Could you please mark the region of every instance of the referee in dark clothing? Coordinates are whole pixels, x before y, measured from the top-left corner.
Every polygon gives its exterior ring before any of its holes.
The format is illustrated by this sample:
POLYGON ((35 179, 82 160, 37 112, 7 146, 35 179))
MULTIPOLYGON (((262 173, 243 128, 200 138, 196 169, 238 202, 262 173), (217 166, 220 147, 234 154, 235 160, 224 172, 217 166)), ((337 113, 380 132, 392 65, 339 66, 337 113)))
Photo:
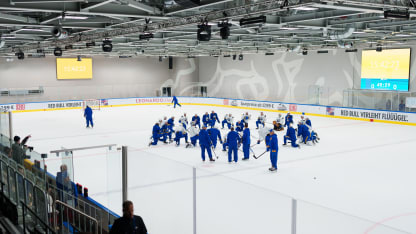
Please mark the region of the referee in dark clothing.
POLYGON ((130 201, 127 201, 123 202, 123 217, 116 219, 110 231, 110 234, 147 234, 147 230, 143 221, 141 217, 139 216, 134 215, 134 210, 133 203, 130 201))

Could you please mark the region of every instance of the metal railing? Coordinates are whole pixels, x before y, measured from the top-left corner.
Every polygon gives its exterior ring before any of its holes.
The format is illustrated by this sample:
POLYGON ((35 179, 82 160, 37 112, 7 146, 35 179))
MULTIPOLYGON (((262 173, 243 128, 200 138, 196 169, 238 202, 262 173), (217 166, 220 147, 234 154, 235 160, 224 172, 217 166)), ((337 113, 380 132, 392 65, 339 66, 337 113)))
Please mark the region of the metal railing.
POLYGON ((26 223, 27 219, 26 216, 26 212, 30 212, 30 216, 35 217, 35 220, 32 220, 33 228, 34 229, 36 229, 41 228, 44 232, 46 234, 54 234, 56 233, 47 223, 42 220, 42 218, 37 215, 36 212, 32 211, 27 204, 26 205, 24 201, 21 201, 22 210, 23 214, 23 227, 24 233, 27 229, 25 228, 28 228, 26 223))
MULTIPOLYGON (((55 200, 53 207, 57 206, 59 210, 60 220, 61 221, 59 224, 61 228, 63 234, 64 232, 64 222, 67 221, 68 227, 68 231, 70 226, 80 232, 88 232, 98 234, 99 232, 98 220, 74 208, 59 200, 55 200), (95 225, 91 225, 91 223, 94 224, 95 225), (61 208, 64 207, 64 209, 61 208), (65 217, 66 214, 66 219, 65 217)), ((56 217, 54 220, 54 228, 58 230, 58 223, 56 217)))

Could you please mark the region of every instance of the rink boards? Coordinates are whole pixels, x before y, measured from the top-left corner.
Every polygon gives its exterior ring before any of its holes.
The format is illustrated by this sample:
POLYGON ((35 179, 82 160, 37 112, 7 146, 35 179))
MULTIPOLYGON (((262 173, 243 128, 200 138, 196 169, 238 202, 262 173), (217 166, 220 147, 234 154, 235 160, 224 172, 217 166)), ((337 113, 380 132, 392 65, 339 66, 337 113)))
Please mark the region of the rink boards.
MULTIPOLYGON (((191 97, 178 97, 179 102, 183 105, 192 105, 216 107, 220 107, 237 108, 249 110, 278 112, 285 113, 290 112, 293 114, 302 114, 312 116, 316 116, 358 120, 365 121, 369 121, 416 126, 416 113, 377 110, 339 107, 277 102, 217 98, 191 97)), ((83 100, 70 100, 66 101, 37 102, 23 103, 0 104, 0 111, 24 112, 43 111, 78 109, 82 109, 83 100)), ((102 108, 109 107, 133 106, 138 105, 167 105, 171 104, 172 97, 134 97, 131 98, 100 99, 102 108)))

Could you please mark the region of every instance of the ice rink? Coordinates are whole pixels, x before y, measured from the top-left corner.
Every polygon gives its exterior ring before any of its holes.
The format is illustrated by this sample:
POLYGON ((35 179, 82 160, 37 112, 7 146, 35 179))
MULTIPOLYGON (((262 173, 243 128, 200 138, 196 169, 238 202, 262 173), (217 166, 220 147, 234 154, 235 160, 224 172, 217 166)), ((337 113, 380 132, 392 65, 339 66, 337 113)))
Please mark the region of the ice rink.
MULTIPOLYGON (((148 147, 153 124, 164 116, 175 116, 175 124, 183 113, 187 113, 189 120, 196 113, 201 116, 206 112, 216 111, 221 121, 226 113, 231 113, 238 119, 246 110, 242 109, 191 105, 180 108, 164 105, 145 105, 140 106, 105 108, 94 112, 94 128, 86 128, 82 110, 71 110, 17 113, 13 115, 14 134, 23 137, 28 134, 33 135, 29 142, 40 153, 48 153, 52 150, 109 144, 129 146, 129 197, 135 204, 135 212, 143 217, 150 234, 169 233, 187 234, 192 232, 192 166, 197 169, 197 222, 198 233, 216 234, 269 233, 290 233, 291 198, 297 199, 297 233, 350 233, 416 233, 416 189, 414 185, 416 160, 414 149, 416 142, 415 127, 409 126, 310 116, 313 127, 318 133, 321 140, 319 144, 308 146, 302 144, 301 149, 282 146, 284 132, 277 132, 279 141, 278 170, 275 174, 268 171, 270 166, 269 153, 257 159, 228 164, 226 154, 219 145, 215 151, 219 159, 215 162, 202 162, 199 147, 186 149, 183 138, 178 148, 174 143, 167 145, 160 143, 156 146, 148 147)), ((90 196, 117 213, 121 214, 121 200, 118 181, 121 176, 119 162, 102 151, 87 150, 74 152, 75 181, 89 188, 90 196)), ((253 144, 258 134, 254 124, 260 111, 247 110, 253 116, 249 124, 253 144)), ((55 155, 50 155, 46 162, 51 173, 55 174, 61 162, 55 155)), ((265 151, 266 146, 262 143, 251 148, 258 155, 265 151)), ((268 123, 277 117, 277 112, 265 112, 268 123)), ((299 119, 299 115, 294 115, 295 124, 299 119)), ((243 156, 239 150, 239 160, 243 156)), ((226 133, 224 128, 222 136, 226 133)))

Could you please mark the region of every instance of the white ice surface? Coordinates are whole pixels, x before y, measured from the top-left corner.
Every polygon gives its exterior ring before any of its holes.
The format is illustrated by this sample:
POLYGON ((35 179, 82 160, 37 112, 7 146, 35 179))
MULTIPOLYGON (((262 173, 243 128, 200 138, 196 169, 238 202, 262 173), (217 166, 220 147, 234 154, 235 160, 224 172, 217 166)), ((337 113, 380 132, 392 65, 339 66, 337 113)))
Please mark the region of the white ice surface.
MULTIPOLYGON (((129 198, 134 201, 136 212, 144 218, 150 234, 169 233, 192 233, 192 167, 196 167, 199 175, 217 175, 197 180, 197 221, 198 233, 290 233, 291 197, 298 199, 298 233, 401 233, 383 229, 383 225, 416 234, 416 191, 414 180, 416 176, 416 155, 413 147, 416 143, 415 127, 329 118, 311 117, 313 128, 319 133, 320 143, 314 146, 304 146, 300 149, 281 146, 284 132, 278 132, 279 148, 277 173, 269 173, 270 163, 268 153, 257 160, 240 161, 236 164, 228 164, 225 153, 217 147, 216 153, 220 158, 214 163, 202 162, 199 148, 186 149, 183 138, 179 148, 172 144, 147 147, 153 124, 164 116, 175 116, 176 124, 182 113, 186 112, 189 120, 196 112, 201 116, 206 111, 216 110, 221 120, 226 113, 231 113, 238 119, 245 110, 239 109, 202 106, 185 106, 178 108, 163 105, 107 108, 94 112, 94 129, 86 128, 81 110, 16 113, 13 120, 14 133, 21 136, 33 134, 28 144, 34 146, 37 152, 44 153, 57 149, 109 144, 127 145, 131 151, 129 165, 129 198)), ((90 195, 119 214, 121 201, 113 197, 120 197, 120 193, 113 191, 120 187, 113 182, 120 178, 118 162, 108 162, 105 149, 74 152, 75 180, 89 188, 90 195)), ((61 163, 55 155, 50 155, 46 163, 51 173, 55 174, 61 163)), ((259 111, 248 111, 253 116, 250 124, 252 135, 257 136, 255 124, 259 111)), ((262 143, 252 148, 258 155, 266 149, 262 143)), ((269 123, 278 113, 266 112, 269 123)), ((295 115, 295 122, 300 117, 295 115)), ((240 160, 243 152, 239 152, 240 160)))

